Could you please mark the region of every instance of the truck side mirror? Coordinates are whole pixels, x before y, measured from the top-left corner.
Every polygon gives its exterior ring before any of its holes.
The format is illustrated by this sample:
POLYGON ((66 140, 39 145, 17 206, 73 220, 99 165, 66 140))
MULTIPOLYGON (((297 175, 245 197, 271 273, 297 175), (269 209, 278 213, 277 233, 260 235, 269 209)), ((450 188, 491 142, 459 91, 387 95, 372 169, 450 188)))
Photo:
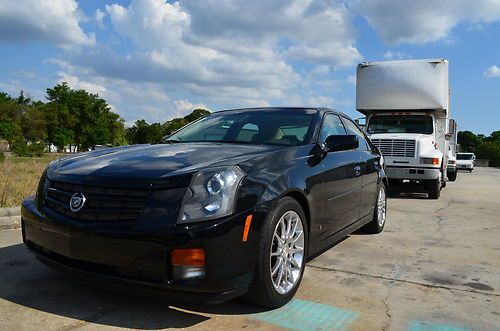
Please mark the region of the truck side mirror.
POLYGON ((326 138, 325 143, 327 148, 329 152, 333 152, 340 151, 356 149, 359 147, 359 143, 357 135, 331 135, 326 138))
POLYGON ((366 124, 366 118, 364 117, 360 118, 355 119, 355 123, 360 127, 364 127, 366 124))

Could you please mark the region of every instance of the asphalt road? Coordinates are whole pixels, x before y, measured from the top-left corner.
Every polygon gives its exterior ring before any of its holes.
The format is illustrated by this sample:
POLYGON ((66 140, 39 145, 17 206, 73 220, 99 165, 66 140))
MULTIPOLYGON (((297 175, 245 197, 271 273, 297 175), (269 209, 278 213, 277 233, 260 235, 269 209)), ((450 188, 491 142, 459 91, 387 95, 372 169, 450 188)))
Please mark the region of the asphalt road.
POLYGON ((266 311, 237 299, 223 305, 205 306, 172 306, 160 300, 117 293, 78 283, 43 266, 22 246, 20 229, 0 231, 0 330, 85 330, 118 328, 145 329, 189 328, 202 330, 221 329, 239 329, 354 330, 398 330, 423 331, 500 330, 500 169, 477 168, 472 174, 460 172, 456 182, 447 184, 439 200, 427 200, 424 195, 403 195, 389 200, 388 222, 385 231, 378 235, 354 234, 309 263, 302 283, 295 300, 281 309, 266 311))

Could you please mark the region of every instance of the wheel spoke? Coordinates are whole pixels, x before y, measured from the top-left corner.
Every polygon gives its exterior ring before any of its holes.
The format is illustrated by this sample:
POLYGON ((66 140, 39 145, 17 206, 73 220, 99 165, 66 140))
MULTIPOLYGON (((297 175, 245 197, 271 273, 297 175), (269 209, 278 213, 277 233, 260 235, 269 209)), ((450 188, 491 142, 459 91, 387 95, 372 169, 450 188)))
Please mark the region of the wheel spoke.
POLYGON ((271 276, 274 276, 281 266, 282 264, 282 259, 280 258, 276 260, 278 261, 277 262, 271 273, 271 276))
POLYGON ((297 242, 302 235, 303 233, 303 231, 297 231, 297 233, 296 231, 297 235, 293 240, 292 238, 292 243, 293 243, 297 242))
POLYGON ((278 242, 279 245, 283 245, 284 243, 283 239, 278 235, 277 234, 276 232, 274 235, 274 237, 278 242))
POLYGON ((284 273, 284 263, 281 263, 280 265, 278 278, 277 281, 277 286, 280 286, 281 284, 284 273))
POLYGON ((292 257, 291 261, 294 266, 295 264, 295 267, 300 269, 301 267, 301 266, 295 258, 296 257, 292 257))

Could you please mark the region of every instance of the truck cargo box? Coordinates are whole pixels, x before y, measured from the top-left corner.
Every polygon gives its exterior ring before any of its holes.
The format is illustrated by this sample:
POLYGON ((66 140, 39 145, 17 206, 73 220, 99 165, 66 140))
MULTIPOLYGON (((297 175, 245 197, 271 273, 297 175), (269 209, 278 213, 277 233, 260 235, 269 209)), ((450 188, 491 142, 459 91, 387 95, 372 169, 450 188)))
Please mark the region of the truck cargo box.
POLYGON ((395 110, 443 110, 447 113, 449 106, 448 61, 443 59, 433 60, 411 60, 399 61, 367 62, 359 64, 357 68, 356 109, 362 113, 370 113, 374 111, 395 110))

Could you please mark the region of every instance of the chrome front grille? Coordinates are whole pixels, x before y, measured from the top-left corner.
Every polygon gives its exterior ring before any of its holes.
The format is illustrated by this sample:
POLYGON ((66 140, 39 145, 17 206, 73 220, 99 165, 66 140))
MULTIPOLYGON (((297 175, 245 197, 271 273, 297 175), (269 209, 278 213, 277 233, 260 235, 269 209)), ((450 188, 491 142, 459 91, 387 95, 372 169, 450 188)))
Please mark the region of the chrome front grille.
POLYGON ((398 139, 371 139, 372 143, 379 148, 383 155, 387 157, 415 157, 416 145, 416 140, 398 139))
POLYGON ((45 195, 44 206, 48 210, 64 216, 84 222, 133 222, 140 216, 150 191, 116 188, 111 188, 94 186, 80 185, 58 182, 51 182, 45 195), (81 210, 75 212, 71 211, 70 206, 71 197, 76 193, 80 193, 84 195, 86 200, 81 210))

